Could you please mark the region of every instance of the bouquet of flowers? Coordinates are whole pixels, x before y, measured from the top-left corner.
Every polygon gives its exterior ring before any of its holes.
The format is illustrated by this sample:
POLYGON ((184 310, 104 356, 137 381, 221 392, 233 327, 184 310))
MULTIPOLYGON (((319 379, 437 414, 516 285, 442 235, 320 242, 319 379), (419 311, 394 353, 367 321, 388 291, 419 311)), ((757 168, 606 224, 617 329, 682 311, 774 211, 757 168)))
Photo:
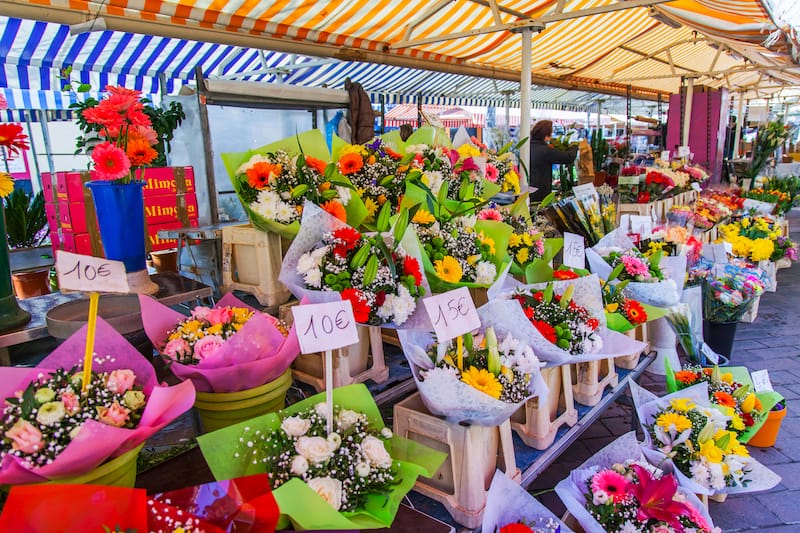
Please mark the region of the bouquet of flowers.
POLYGON ((762 188, 757 188, 743 191, 741 195, 743 198, 747 198, 776 205, 772 213, 778 216, 783 215, 789 211, 793 205, 793 200, 791 196, 785 192, 774 189, 766 190, 762 188))
POLYGON ((483 512, 481 531, 496 533, 571 533, 570 529, 561 522, 554 514, 538 501, 517 483, 498 470, 494 475, 487 496, 486 505, 483 512))
POLYGON ((236 392, 256 387, 274 380, 286 371, 299 353, 299 346, 294 327, 289 328, 272 316, 255 310, 228 293, 212 308, 197 306, 188 317, 146 296, 139 296, 143 324, 146 333, 175 376, 182 380, 190 380, 199 392, 236 392))
POLYGON ((190 408, 194 401, 194 388, 188 382, 172 387, 159 387, 151 363, 145 358, 106 322, 98 318, 96 333, 95 352, 103 355, 95 356, 89 385, 85 390, 82 386, 83 362, 87 325, 74 334, 34 368, 8 367, 2 369, 0 396, 7 399, 0 425, 0 484, 7 485, 37 483, 85 474, 105 461, 135 449, 156 432, 190 408))
POLYGON ((758 276, 749 274, 741 269, 728 267, 721 276, 708 276, 703 284, 703 317, 710 322, 724 322, 737 321, 753 304, 756 298, 764 293, 765 285, 758 276))
POLYGON ((345 299, 351 301, 356 322, 373 326, 390 324, 406 326, 417 308, 417 302, 426 292, 414 231, 408 231, 408 211, 402 211, 391 234, 387 232, 389 221, 389 209, 385 207, 377 222, 380 233, 372 235, 363 234, 335 219, 315 206, 306 205, 301 231, 285 255, 279 279, 299 298, 305 297, 312 301, 329 301, 333 299, 345 299))
POLYGON ((679 485, 675 476, 649 464, 644 458, 634 433, 628 433, 610 444, 556 485, 556 491, 570 512, 578 521, 587 533, 611 532, 615 533, 640 532, 694 531, 700 533, 719 533, 720 529, 714 527, 706 508, 695 495, 679 485))
POLYGON ((655 464, 672 462, 681 485, 698 494, 713 494, 719 492, 741 492, 765 490, 778 483, 780 478, 750 457, 748 451, 737 439, 736 432, 731 430, 731 418, 710 404, 707 383, 701 383, 672 394, 659 398, 635 384, 630 384, 635 407, 645 433, 645 456, 655 464))
POLYGON ((291 522, 295 529, 314 530, 348 529, 355 530, 389 527, 405 494, 412 488, 418 476, 432 477, 445 458, 445 454, 396 436, 383 424, 379 410, 366 386, 357 384, 338 388, 333 391, 334 415, 331 434, 326 432, 326 408, 324 392, 303 400, 277 413, 271 413, 197 437, 200 448, 215 478, 228 479, 270 471, 274 497, 282 514, 276 529, 286 529, 291 522))
POLYGON ((719 231, 723 240, 732 243, 733 255, 749 259, 755 262, 771 259, 775 249, 775 242, 781 234, 779 229, 775 226, 774 221, 766 217, 756 216, 745 216, 735 221, 720 226, 719 231))
POLYGON ((603 226, 604 234, 607 234, 611 232, 617 227, 616 220, 616 202, 614 199, 614 191, 612 187, 604 184, 596 189, 600 200, 600 209, 603 226))
POLYGON ((788 125, 786 126, 779 121, 773 121, 767 123, 764 129, 760 127, 753 148, 753 158, 751 164, 746 170, 745 175, 748 178, 755 178, 759 174, 766 164, 768 160, 779 146, 789 137, 790 133, 788 125))
POLYGON ((656 253, 647 258, 635 248, 630 248, 625 250, 613 249, 609 249, 605 250, 606 254, 601 255, 604 261, 612 267, 611 273, 608 277, 609 281, 617 279, 621 281, 638 282, 655 282, 664 280, 664 275, 659 266, 663 253, 656 253))
POLYGON ((697 183, 701 184, 705 182, 709 178, 709 174, 705 170, 700 167, 691 165, 683 165, 676 170, 682 172, 688 175, 690 183, 697 183))
POLYGON ((639 325, 664 315, 658 309, 639 302, 624 295, 623 290, 627 284, 627 280, 615 285, 600 279, 606 322, 608 328, 621 333, 629 331, 639 325))
POLYGON ((781 235, 775 240, 773 253, 770 257, 770 260, 777 262, 784 258, 791 262, 795 262, 798 261, 798 246, 788 237, 781 235))
POLYGON ((396 152, 379 138, 375 138, 372 142, 362 145, 347 145, 341 148, 335 156, 336 168, 340 174, 348 178, 363 202, 368 214, 363 223, 370 224, 375 224, 379 209, 387 203, 394 209, 398 206, 400 197, 403 192, 405 177, 403 173, 398 172, 398 166, 402 164, 408 165, 409 155, 405 158, 400 154, 396 152))
POLYGON ((486 151, 485 156, 487 160, 486 164, 484 177, 487 182, 493 183, 500 187, 500 191, 506 193, 520 194, 520 178, 514 153, 511 151, 512 143, 509 143, 498 150, 490 150, 486 151))
POLYGON ((637 203, 640 196, 640 185, 646 172, 643 167, 632 166, 623 168, 620 172, 620 176, 618 182, 617 191, 619 195, 619 199, 621 203, 637 203))
POLYGON ((294 139, 288 139, 244 153, 225 153, 222 157, 234 188, 252 224, 263 231, 275 233, 287 238, 293 238, 298 232, 305 200, 316 204, 337 218, 355 227, 359 226, 367 215, 367 210, 348 179, 337 172, 336 165, 328 162, 330 158, 322 134, 318 129, 299 135, 294 139))
POLYGON ((646 200, 638 203, 646 203, 650 201, 666 197, 666 196, 676 185, 672 178, 662 172, 656 170, 652 170, 647 173, 645 179, 645 190, 648 194, 646 200))
POLYGON ((494 327, 488 325, 477 335, 467 334, 463 336, 463 346, 460 354, 457 349, 459 345, 454 339, 444 343, 437 342, 432 333, 412 330, 403 330, 398 333, 405 354, 412 366, 412 371, 423 401, 430 411, 451 421, 490 426, 499 425, 510 417, 528 398, 540 395, 543 383, 539 370, 542 364, 526 342, 507 333, 498 340, 494 327))
POLYGON ((438 195, 443 186, 446 186, 447 197, 457 199, 458 185, 452 187, 452 183, 457 183, 450 156, 450 149, 440 146, 431 146, 426 144, 406 145, 406 153, 412 157, 406 170, 408 178, 414 173, 420 174, 420 181, 432 191, 434 195, 438 195))
POLYGON ((731 426, 740 443, 747 443, 763 424, 769 411, 782 397, 776 392, 755 392, 748 369, 744 367, 726 367, 723 373, 718 366, 711 367, 687 366, 674 373, 672 367, 667 367, 666 378, 667 392, 675 392, 703 382, 708 383, 709 401, 716 406, 727 416, 731 417, 731 426))

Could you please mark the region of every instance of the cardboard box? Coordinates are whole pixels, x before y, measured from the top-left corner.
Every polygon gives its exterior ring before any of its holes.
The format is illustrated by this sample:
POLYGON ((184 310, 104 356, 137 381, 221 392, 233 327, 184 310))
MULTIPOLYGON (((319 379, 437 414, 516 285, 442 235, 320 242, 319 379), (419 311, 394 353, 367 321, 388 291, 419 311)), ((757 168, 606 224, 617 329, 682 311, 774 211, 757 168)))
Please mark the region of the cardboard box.
MULTIPOLYGON (((188 166, 186 167, 166 167, 150 168, 144 169, 143 176, 146 182, 143 192, 145 198, 152 196, 174 195, 179 192, 176 182, 176 179, 182 172, 184 181, 184 192, 189 193, 196 193, 193 167, 188 166)), ((142 171, 140 168, 136 173, 137 179, 142 179, 142 171)))
MULTIPOLYGON (((41 174, 41 178, 45 203, 55 203, 58 201, 57 194, 57 189, 53 182, 53 173, 45 172, 41 174)), ((60 173, 56 173, 56 177, 57 175, 60 173)))
MULTIPOLYGON (((177 222, 172 222, 150 225, 147 226, 149 245, 152 252, 177 248, 177 239, 160 239, 157 234, 159 230, 174 229, 178 229, 184 227, 181 222, 175 221, 177 222)), ((190 219, 190 227, 199 227, 198 218, 190 219)))
MULTIPOLYGON (((181 221, 177 209, 178 199, 176 192, 171 194, 152 196, 145 196, 144 200, 146 224, 150 225, 164 223, 181 221)), ((198 219, 198 207, 196 193, 185 193, 183 197, 186 207, 186 213, 189 220, 198 219)))
POLYGON ((84 202, 84 184, 82 176, 85 172, 74 171, 69 172, 57 172, 57 194, 59 201, 80 202, 84 202))
POLYGON ((59 225, 59 220, 56 210, 57 212, 56 204, 52 203, 45 203, 45 210, 48 226, 51 232, 55 232, 59 225))

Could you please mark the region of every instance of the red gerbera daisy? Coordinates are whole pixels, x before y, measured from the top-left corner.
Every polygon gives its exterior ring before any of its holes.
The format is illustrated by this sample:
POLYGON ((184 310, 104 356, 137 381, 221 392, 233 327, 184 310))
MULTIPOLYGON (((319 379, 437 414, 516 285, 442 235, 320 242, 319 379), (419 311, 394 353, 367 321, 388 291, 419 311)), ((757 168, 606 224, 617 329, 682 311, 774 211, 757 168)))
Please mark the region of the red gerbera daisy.
POLYGON ((10 123, 8 124, 0 124, 0 146, 7 148, 8 156, 11 157, 24 151, 29 149, 29 146, 27 142, 28 136, 22 133, 23 129, 21 124, 16 124, 10 123))
POLYGON ((504 526, 499 529, 499 533, 533 533, 532 529, 526 525, 521 523, 513 523, 504 526))
POLYGON ((103 105, 98 106, 84 110, 81 114, 82 118, 90 124, 102 126, 106 131, 106 135, 111 138, 116 138, 119 134, 120 129, 123 125, 125 121, 124 116, 114 109, 103 105))
POLYGON ((343 300, 349 300, 352 306, 355 320, 360 323, 368 323, 369 321, 371 310, 367 299, 360 290, 353 288, 349 288, 342 291, 340 294, 343 300))
POLYGON ((553 327, 549 324, 545 322, 537 320, 533 320, 532 323, 545 339, 554 344, 557 342, 557 336, 553 327))
POLYGON ((566 280, 575 279, 579 277, 579 275, 571 270, 565 269, 567 270, 555 270, 553 273, 553 278, 556 280, 566 280))
POLYGON ((356 230, 350 227, 338 228, 333 233, 333 238, 339 242, 334 247, 334 253, 340 257, 346 257, 348 251, 352 250, 361 238, 361 234, 356 230))
POLYGON ((404 258, 403 265, 403 274, 407 276, 413 276, 415 281, 415 285, 418 286, 421 284, 422 278, 419 263, 414 257, 408 255, 404 258))
POLYGON ((638 301, 627 299, 623 306, 623 313, 630 322, 635 325, 643 323, 647 321, 647 313, 638 301))
POLYGON ((130 170, 130 161, 123 150, 109 142, 105 142, 96 146, 92 152, 91 157, 95 165, 95 169, 97 176, 100 180, 115 180, 124 177, 130 170))

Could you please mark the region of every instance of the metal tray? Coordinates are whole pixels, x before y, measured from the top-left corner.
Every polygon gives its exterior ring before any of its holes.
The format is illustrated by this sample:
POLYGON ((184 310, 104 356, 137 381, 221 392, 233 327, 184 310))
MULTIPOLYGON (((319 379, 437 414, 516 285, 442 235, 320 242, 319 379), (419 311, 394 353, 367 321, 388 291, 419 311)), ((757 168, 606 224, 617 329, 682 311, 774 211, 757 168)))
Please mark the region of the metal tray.
MULTIPOLYGON (((140 312, 140 307, 137 295, 100 295, 98 309, 98 315, 108 322, 115 330, 124 335, 143 329, 140 312)), ((49 334, 57 338, 67 338, 77 331, 86 324, 88 315, 89 299, 85 298, 58 305, 46 312, 46 322, 49 334)))

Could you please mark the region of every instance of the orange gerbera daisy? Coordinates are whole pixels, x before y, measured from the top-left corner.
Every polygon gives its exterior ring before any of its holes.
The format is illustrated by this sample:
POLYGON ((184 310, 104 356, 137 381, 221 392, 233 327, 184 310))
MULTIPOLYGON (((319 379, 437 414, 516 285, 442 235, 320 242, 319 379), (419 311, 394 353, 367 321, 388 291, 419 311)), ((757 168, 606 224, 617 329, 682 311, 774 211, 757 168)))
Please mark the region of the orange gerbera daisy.
POLYGON ((258 190, 265 189, 273 178, 278 176, 282 170, 282 165, 265 162, 258 162, 246 171, 249 185, 258 190))
POLYGON ((627 299, 623 307, 623 312, 632 324, 640 324, 646 322, 647 318, 647 313, 638 301, 627 299))
POLYGON ((158 153, 145 139, 130 139, 128 142, 126 151, 132 167, 144 166, 149 164, 158 157, 158 153))
POLYGON ((335 200, 331 200, 321 205, 322 209, 333 216, 346 223, 347 218, 347 214, 345 209, 343 205, 339 202, 335 200))
POLYGON ((731 394, 723 391, 718 391, 713 393, 715 403, 722 406, 736 408, 736 401, 731 394))
POLYGON ((321 174, 324 175, 327 164, 322 160, 309 156, 305 156, 305 160, 307 165, 315 170, 321 174))
POLYGON ((682 370, 675 373, 675 377, 677 381, 681 382, 681 383, 689 385, 695 383, 699 377, 697 373, 687 370, 682 370))
POLYGON ((357 153, 345 153, 339 160, 337 164, 340 172, 345 175, 349 175, 359 171, 365 165, 362 156, 357 153))

